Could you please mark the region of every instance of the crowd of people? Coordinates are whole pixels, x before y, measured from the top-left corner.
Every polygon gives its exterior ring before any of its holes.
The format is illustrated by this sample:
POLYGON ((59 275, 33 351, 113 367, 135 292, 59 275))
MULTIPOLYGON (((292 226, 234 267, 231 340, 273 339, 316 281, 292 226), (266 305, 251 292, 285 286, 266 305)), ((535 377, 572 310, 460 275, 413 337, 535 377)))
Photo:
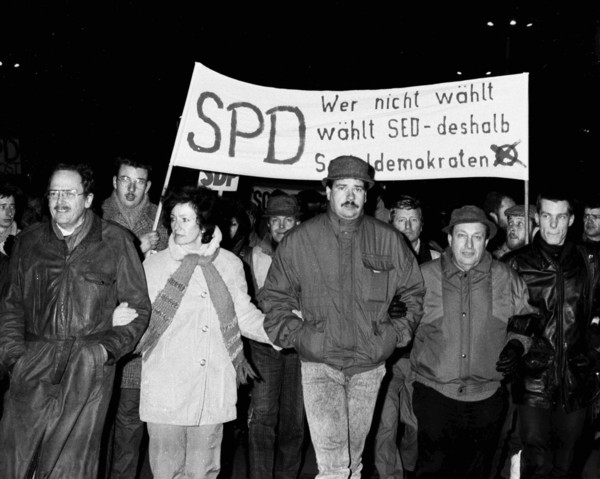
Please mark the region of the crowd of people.
POLYGON ((381 479, 461 477, 470 479, 576 477, 582 456, 600 436, 600 197, 573 199, 558 190, 541 190, 534 204, 518 204, 507 194, 491 191, 484 200, 453 209, 437 238, 426 238, 423 200, 405 194, 378 196, 372 166, 353 155, 332 159, 322 183, 325 192, 295 195, 273 190, 263 212, 201 186, 173 185, 161 200, 162 215, 150 200, 152 166, 136 157, 117 157, 110 195, 100 202, 95 198, 94 171, 85 164, 57 164, 48 178, 45 206, 32 200, 24 212, 17 211, 23 191, 9 184, 0 187, 0 375, 3 379, 3 400, 0 421, 0 476, 14 478, 138 478, 146 456, 154 478, 216 478, 221 470, 224 425, 235 421, 247 442, 250 479, 295 479, 301 471, 305 441, 312 441, 320 479, 361 478, 365 446, 373 447, 373 462, 381 479), (573 234, 578 220, 583 234, 573 234))

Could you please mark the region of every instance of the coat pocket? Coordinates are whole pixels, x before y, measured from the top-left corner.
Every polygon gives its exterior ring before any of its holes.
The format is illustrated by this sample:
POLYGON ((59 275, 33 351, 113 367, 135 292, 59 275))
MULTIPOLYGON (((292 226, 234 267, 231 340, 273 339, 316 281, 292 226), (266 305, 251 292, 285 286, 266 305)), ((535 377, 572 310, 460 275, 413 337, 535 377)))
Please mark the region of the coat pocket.
POLYGON ((390 256, 386 255, 371 254, 366 253, 362 255, 363 266, 367 270, 364 277, 366 278, 365 289, 366 299, 372 306, 376 307, 387 301, 388 297, 389 278, 394 267, 390 256))

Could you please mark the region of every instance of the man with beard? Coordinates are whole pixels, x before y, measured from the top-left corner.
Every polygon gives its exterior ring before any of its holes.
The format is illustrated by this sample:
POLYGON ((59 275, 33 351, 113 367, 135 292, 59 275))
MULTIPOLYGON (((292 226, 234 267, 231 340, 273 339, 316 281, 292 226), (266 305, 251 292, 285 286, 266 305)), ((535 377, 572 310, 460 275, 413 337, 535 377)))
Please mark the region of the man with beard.
MULTIPOLYGON (((157 230, 152 230, 158 206, 150 202, 148 194, 152 184, 150 178, 152 167, 131 157, 117 157, 115 164, 115 175, 112 180, 113 192, 102 204, 103 218, 118 223, 131 231, 138 240, 139 253, 141 258, 152 251, 166 249, 168 242, 168 233, 165 227, 160 223, 157 230)), ((117 365, 117 380, 120 384, 117 394, 116 412, 109 414, 109 418, 114 421, 114 429, 108 442, 108 454, 110 479, 131 479, 137 476, 141 445, 146 425, 139 419, 139 407, 141 372, 141 356, 133 353, 123 358, 117 365)))
MULTIPOLYGON (((507 221, 507 232, 505 242, 491 254, 497 259, 501 259, 504 255, 525 245, 527 236, 526 235, 525 205, 516 205, 505 210, 507 221)), ((528 211, 529 221, 528 225, 529 241, 534 235, 536 230, 534 229, 535 211, 535 205, 529 205, 529 213, 528 211)))
POLYGON ((0 426, 0 476, 7 478, 37 477, 42 478, 89 479, 96 478, 102 430, 114 383, 115 361, 132 350, 147 326, 151 309, 144 272, 130 232, 115 224, 101 219, 90 210, 93 199, 93 172, 85 165, 61 165, 51 173, 47 194, 51 220, 29 226, 18 235, 9 265, 9 277, 0 302, 0 372, 10 372, 10 387, 5 399, 5 410, 0 426), (126 325, 114 327, 112 322, 126 325))
POLYGON ((276 250, 259 302, 266 315, 264 327, 271 340, 282 348, 295 348, 301 359, 301 375, 304 404, 319 471, 320 477, 337 478, 360 477, 364 444, 369 430, 380 385, 385 372, 385 362, 395 349, 409 343, 422 314, 423 280, 416 260, 401 234, 389 225, 363 213, 368 190, 374 184, 368 163, 354 156, 339 156, 329 163, 327 177, 323 179, 329 205, 327 212, 314 217, 288 232, 276 250), (388 309, 394 298, 400 296, 406 307, 404 316, 389 315, 388 309))

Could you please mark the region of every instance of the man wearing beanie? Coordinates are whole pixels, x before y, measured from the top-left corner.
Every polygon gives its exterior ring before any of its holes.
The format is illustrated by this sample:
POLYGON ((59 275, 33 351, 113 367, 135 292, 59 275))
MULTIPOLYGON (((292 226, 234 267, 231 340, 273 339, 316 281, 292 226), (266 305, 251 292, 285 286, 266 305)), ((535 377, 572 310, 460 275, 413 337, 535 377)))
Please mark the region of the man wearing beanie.
POLYGON ((286 235, 277 249, 259 300, 266 317, 264 327, 272 341, 283 348, 295 348, 300 355, 304 404, 319 471, 318 478, 337 478, 360 477, 363 451, 381 381, 385 373, 385 361, 395 349, 409 343, 422 314, 423 280, 416 260, 400 233, 389 225, 364 214, 367 191, 374 183, 368 164, 355 156, 340 156, 329 163, 327 176, 323 181, 329 203, 327 211, 305 222, 286 235), (406 307, 389 309, 393 299, 399 297, 406 307))
MULTIPOLYGON (((477 479, 485 477, 497 442, 497 432, 503 418, 506 402, 501 384, 502 374, 496 370, 496 364, 507 341, 523 349, 527 346, 527 338, 514 334, 507 338, 507 324, 509 320, 524 322, 532 316, 533 310, 529 304, 526 283, 508 266, 494 259, 486 247, 497 231, 496 225, 487 218, 483 210, 476 206, 466 205, 453 211, 448 226, 443 229, 447 233, 449 246, 440 257, 421 266, 426 288, 423 318, 415 334, 411 356, 411 366, 414 373, 413 406, 418 425, 418 456, 415 471, 417 478, 446 478, 477 479)), ((502 367, 509 367, 510 360, 502 361, 502 367)))
POLYGON ((587 424, 590 405, 599 391, 597 373, 600 369, 600 334, 595 326, 598 319, 598 269, 600 265, 597 248, 588 244, 577 245, 568 238, 568 231, 575 218, 571 201, 560 192, 542 192, 537 199, 535 216, 539 229, 531 244, 510 253, 503 259, 521 275, 527 284, 532 304, 540 310, 541 318, 531 324, 531 346, 527 354, 518 354, 518 365, 511 384, 513 399, 518 408, 518 427, 522 444, 521 465, 521 478, 555 477, 560 478, 573 477, 573 465, 576 446, 587 424))
MULTIPOLYGON (((300 362, 297 352, 292 349, 277 351, 271 346, 249 339, 250 355, 251 363, 260 377, 260 381, 254 381, 252 388, 248 422, 249 464, 249 479, 287 479, 297 477, 301 467, 303 440, 304 442, 305 420, 300 375, 300 362)), ((261 242, 252 249, 252 253, 243 257, 249 264, 254 292, 259 293, 263 286, 277 247, 289 231, 299 224, 300 209, 296 197, 286 194, 270 196, 264 216, 267 220, 267 232, 261 242)))

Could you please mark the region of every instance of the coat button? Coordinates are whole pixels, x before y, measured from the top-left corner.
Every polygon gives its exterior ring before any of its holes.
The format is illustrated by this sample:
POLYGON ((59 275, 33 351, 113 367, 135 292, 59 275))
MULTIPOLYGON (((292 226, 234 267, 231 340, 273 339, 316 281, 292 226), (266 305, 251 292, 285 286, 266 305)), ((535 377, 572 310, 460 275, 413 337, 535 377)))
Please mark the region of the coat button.
POLYGON ((209 326, 205 325, 202 327, 202 331, 204 332, 208 331, 208 327, 209 326))
POLYGON ((206 298, 208 294, 208 292, 206 291, 202 291, 200 295, 202 298, 206 298))
POLYGON ((204 359, 203 359, 200 361, 200 365, 203 366, 206 364, 206 360, 204 359))
POLYGON ((464 354, 461 354, 462 359, 463 358, 466 358, 466 354, 462 353, 464 354))

